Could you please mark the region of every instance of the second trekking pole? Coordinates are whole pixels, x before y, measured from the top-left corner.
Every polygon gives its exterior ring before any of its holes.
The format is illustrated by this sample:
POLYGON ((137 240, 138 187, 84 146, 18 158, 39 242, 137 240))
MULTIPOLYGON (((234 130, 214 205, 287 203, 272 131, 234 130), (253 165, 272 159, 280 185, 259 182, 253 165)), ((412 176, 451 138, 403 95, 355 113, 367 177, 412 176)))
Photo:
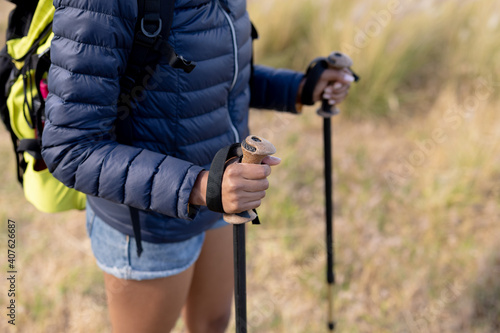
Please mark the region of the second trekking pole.
MULTIPOLYGON (((324 164, 325 208, 326 232, 326 239, 327 261, 326 273, 328 288, 328 308, 327 319, 328 329, 332 331, 335 329, 335 323, 333 313, 334 308, 333 303, 333 297, 335 280, 334 267, 334 241, 333 218, 334 214, 333 195, 332 166, 332 142, 331 117, 341 112, 337 108, 329 104, 329 100, 323 99, 320 108, 316 111, 323 119, 324 164)), ((352 60, 347 56, 339 52, 333 52, 326 58, 318 58, 312 61, 309 66, 306 75, 306 81, 304 85, 302 96, 302 103, 308 105, 314 104, 313 97, 313 92, 324 71, 330 68, 341 70, 348 68, 350 72, 354 77, 356 82, 360 78, 349 69, 352 64, 352 60)))
MULTIPOLYGON (((325 194, 325 209, 326 231, 327 268, 328 300, 328 313, 327 317, 329 330, 333 331, 335 329, 333 298, 335 281, 334 264, 334 236, 333 223, 334 205, 333 200, 332 161, 333 149, 332 142, 331 117, 341 112, 337 108, 329 105, 328 100, 323 99, 321 106, 317 112, 323 119, 324 164, 325 194)), ((351 58, 339 52, 333 52, 326 60, 329 67, 341 70, 345 68, 349 68, 352 64, 351 58)), ((355 74, 354 76, 356 81, 359 79, 355 74)))

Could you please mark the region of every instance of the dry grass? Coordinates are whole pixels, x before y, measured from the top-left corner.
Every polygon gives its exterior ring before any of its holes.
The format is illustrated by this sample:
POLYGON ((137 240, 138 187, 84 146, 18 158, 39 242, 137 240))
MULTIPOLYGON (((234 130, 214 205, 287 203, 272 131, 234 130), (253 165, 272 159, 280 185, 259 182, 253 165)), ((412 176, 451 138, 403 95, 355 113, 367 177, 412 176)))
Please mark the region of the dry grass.
MULTIPOLYGON (((500 128, 498 91, 500 67, 500 32, 499 3, 493 0, 455 1, 328 1, 249 0, 250 11, 261 35, 256 52, 257 61, 272 65, 302 69, 312 57, 340 48, 351 53, 362 81, 353 88, 349 100, 342 106, 343 114, 334 120, 335 237, 337 284, 335 309, 339 332, 500 332, 500 256, 497 249, 500 232, 498 198, 500 194, 500 128)), ((260 212, 264 225, 250 227, 248 250, 249 332, 324 332, 326 306, 322 171, 321 122, 310 107, 299 117, 252 111, 252 129, 275 143, 284 162, 273 174, 268 198, 260 212)), ((14 166, 7 135, 3 131, 0 137, 1 170, 0 213, 2 221, 11 218, 18 222, 18 332, 109 332, 101 273, 94 265, 84 227, 84 216, 77 212, 49 215, 38 213, 26 203, 12 173, 14 166)), ((0 331, 8 329, 6 318, 2 316, 0 331)), ((5 298, 0 298, 0 307, 5 308, 5 298)), ((5 227, 0 234, 4 245, 5 227)), ((183 332, 181 322, 175 332, 183 332)))

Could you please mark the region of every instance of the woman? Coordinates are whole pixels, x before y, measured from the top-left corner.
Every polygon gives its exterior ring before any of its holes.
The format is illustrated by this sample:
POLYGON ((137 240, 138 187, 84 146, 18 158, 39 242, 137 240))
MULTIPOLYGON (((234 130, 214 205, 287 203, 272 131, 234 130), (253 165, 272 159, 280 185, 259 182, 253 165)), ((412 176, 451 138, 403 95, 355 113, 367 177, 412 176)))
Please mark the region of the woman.
MULTIPOLYGON (((244 1, 214 0, 177 0, 169 41, 178 54, 198 63, 190 74, 171 67, 162 58, 151 78, 154 82, 139 100, 131 118, 130 145, 117 143, 114 125, 118 116, 117 102, 120 92, 120 78, 124 75, 134 38, 138 9, 135 1, 102 0, 73 1, 57 0, 53 26, 54 36, 51 49, 52 66, 49 75, 49 95, 46 103, 47 117, 43 134, 43 156, 53 175, 67 185, 88 194, 87 227, 95 257, 104 274, 111 322, 115 332, 169 332, 182 311, 189 332, 224 332, 229 320, 233 289, 231 228, 221 218, 221 214, 206 209, 206 186, 210 161, 220 148, 242 140, 248 135, 248 106, 295 112, 304 78, 302 73, 255 66, 251 82, 251 27, 244 1), (137 207, 144 252, 138 257, 129 207, 137 207)), ((234 213, 258 207, 268 186, 267 178, 280 159, 269 157, 260 165, 232 164, 226 168, 222 184, 222 202, 225 212, 234 213)), ((314 101, 323 97, 339 104, 347 94, 352 77, 332 68, 326 71, 315 89, 314 101)))

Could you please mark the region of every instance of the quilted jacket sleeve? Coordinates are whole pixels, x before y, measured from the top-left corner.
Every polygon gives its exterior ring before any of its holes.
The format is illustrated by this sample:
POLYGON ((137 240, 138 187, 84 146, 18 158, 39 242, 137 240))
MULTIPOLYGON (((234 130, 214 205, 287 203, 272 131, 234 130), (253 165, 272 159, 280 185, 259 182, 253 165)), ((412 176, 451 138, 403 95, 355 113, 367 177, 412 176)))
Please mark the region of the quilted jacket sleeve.
POLYGON ((117 116, 116 102, 120 93, 119 80, 124 71, 132 44, 137 12, 137 1, 101 0, 54 0, 56 8, 53 25, 54 37, 51 49, 52 66, 49 73, 49 94, 46 105, 46 122, 43 134, 43 157, 53 175, 67 186, 85 193, 146 210, 151 210, 171 216, 189 219, 188 200, 192 187, 201 168, 185 161, 154 152, 116 143, 112 138, 113 125, 117 116))
POLYGON ((250 106, 255 108, 266 109, 271 109, 281 111, 297 112, 295 105, 296 101, 298 88, 304 74, 290 70, 284 69, 276 69, 263 66, 255 65, 253 75, 251 101, 250 106))

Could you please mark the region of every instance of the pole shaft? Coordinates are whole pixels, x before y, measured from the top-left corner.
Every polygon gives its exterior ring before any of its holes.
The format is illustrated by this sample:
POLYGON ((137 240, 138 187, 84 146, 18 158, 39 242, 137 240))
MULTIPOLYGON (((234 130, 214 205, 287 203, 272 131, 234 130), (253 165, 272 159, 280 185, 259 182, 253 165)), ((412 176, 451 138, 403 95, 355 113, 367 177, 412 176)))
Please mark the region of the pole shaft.
POLYGON ((325 117, 324 122, 324 142, 325 152, 324 156, 325 168, 325 198, 326 202, 325 207, 326 224, 327 260, 328 264, 327 271, 327 279, 328 283, 333 283, 335 282, 333 270, 333 262, 334 258, 333 247, 333 202, 332 179, 332 154, 331 131, 331 119, 325 117))
POLYGON ((324 172, 325 178, 325 207, 326 229, 327 268, 328 296, 328 325, 330 330, 333 330, 334 325, 333 318, 333 286, 335 282, 335 279, 333 267, 334 263, 333 241, 333 201, 332 166, 332 143, 331 120, 330 118, 324 118, 324 139, 324 162, 325 168, 324 172))
POLYGON ((234 271, 235 293, 235 309, 236 333, 247 333, 247 312, 246 289, 246 269, 245 236, 245 224, 236 224, 233 226, 234 258, 234 271))

